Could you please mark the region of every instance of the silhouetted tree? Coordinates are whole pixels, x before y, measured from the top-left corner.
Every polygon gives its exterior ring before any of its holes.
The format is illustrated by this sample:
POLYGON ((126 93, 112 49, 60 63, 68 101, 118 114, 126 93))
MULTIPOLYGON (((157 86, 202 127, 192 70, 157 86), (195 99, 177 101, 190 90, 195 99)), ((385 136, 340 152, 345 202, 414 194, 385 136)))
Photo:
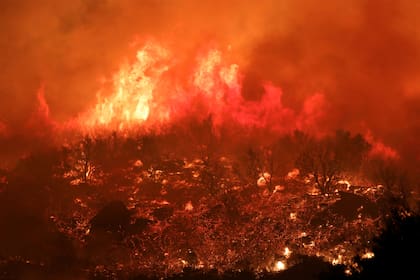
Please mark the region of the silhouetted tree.
POLYGON ((339 130, 336 132, 334 141, 336 157, 340 161, 340 166, 343 170, 347 172, 352 171, 357 171, 361 167, 362 163, 367 157, 367 153, 371 147, 369 143, 365 140, 361 134, 356 134, 353 137, 349 131, 339 130))
POLYGON ((395 159, 390 159, 374 158, 369 161, 367 171, 366 171, 371 180, 379 184, 383 185, 384 189, 384 196, 385 200, 391 207, 397 204, 401 206, 406 209, 410 208, 408 202, 411 198, 411 183, 410 177, 407 171, 402 167, 400 162, 395 159))
POLYGON ((305 147, 297 159, 296 164, 300 171, 304 174, 311 174, 316 184, 322 193, 329 193, 331 188, 337 180, 340 169, 340 164, 336 156, 333 145, 330 139, 326 139, 319 141, 313 140, 305 147))
POLYGON ((326 137, 319 140, 301 136, 296 140, 302 144, 302 149, 296 161, 296 165, 304 175, 308 174, 312 175, 316 184, 323 193, 328 193, 338 180, 339 176, 342 172, 353 171, 359 169, 364 158, 369 148, 369 144, 365 141, 361 135, 351 136, 349 132, 337 131, 335 137, 326 137))

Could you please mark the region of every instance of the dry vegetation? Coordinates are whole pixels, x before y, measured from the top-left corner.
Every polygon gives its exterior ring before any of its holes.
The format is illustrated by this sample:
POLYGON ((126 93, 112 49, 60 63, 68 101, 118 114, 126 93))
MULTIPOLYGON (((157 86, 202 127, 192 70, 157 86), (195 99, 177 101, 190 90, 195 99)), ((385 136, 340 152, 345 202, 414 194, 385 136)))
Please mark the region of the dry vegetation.
POLYGON ((160 136, 122 138, 115 134, 106 137, 84 138, 81 142, 23 158, 13 170, 3 171, 1 179, 2 218, 1 255, 3 265, 10 268, 10 263, 25 263, 41 267, 52 267, 95 278, 124 278, 135 275, 168 276, 183 272, 186 268, 222 272, 247 270, 257 273, 275 272, 284 268, 292 267, 301 261, 302 256, 314 256, 336 265, 344 265, 348 273, 360 270, 354 257, 370 257, 371 241, 382 230, 385 199, 386 186, 371 184, 361 173, 368 146, 361 137, 339 132, 335 136, 318 142, 300 133, 280 139, 270 146, 241 147, 242 152, 228 152, 212 141, 193 147, 171 146, 186 140, 160 136), (281 154, 297 160, 281 163, 281 154), (290 144, 286 149, 281 145, 290 144), (289 168, 296 165, 299 169, 289 168))

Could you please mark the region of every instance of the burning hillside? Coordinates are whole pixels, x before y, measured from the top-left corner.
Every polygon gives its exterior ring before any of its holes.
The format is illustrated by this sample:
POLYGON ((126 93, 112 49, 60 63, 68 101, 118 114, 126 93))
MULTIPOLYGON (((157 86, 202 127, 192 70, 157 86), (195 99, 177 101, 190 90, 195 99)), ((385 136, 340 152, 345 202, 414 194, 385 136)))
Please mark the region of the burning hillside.
POLYGON ((407 233, 403 225, 408 224, 417 232, 420 193, 419 189, 418 110, 419 105, 418 84, 419 37, 411 27, 418 25, 414 4, 409 1, 375 5, 376 1, 343 4, 327 1, 321 6, 313 1, 261 1, 257 4, 240 1, 181 1, 177 4, 158 1, 118 1, 80 0, 58 6, 47 0, 38 5, 19 1, 7 1, 0 4, 5 29, 0 44, 4 73, 1 77, 0 132, 0 279, 41 279, 66 275, 72 279, 112 279, 198 277, 283 277, 287 279, 313 265, 310 276, 364 277, 387 256, 379 245, 396 232, 407 233))

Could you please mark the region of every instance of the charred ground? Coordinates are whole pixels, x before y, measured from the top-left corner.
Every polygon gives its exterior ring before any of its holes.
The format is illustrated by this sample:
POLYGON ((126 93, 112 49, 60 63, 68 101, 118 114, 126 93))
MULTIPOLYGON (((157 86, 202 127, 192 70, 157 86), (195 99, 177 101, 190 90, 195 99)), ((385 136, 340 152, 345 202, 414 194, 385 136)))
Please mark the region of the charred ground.
POLYGON ((226 136, 215 136, 206 124, 196 127, 200 133, 194 134, 178 130, 164 135, 124 136, 117 133, 99 136, 85 136, 81 140, 33 154, 21 159, 14 168, 2 170, 0 191, 1 209, 1 277, 8 279, 41 279, 67 276, 71 279, 139 279, 143 277, 188 278, 255 278, 304 279, 328 277, 364 277, 379 267, 375 262, 396 260, 397 256, 388 255, 388 240, 393 240, 394 228, 407 234, 414 247, 418 242, 411 231, 418 232, 417 203, 414 190, 415 178, 404 172, 398 160, 375 158, 369 155, 370 146, 362 136, 343 131, 319 140, 299 131, 259 145, 248 136, 225 143, 226 136))

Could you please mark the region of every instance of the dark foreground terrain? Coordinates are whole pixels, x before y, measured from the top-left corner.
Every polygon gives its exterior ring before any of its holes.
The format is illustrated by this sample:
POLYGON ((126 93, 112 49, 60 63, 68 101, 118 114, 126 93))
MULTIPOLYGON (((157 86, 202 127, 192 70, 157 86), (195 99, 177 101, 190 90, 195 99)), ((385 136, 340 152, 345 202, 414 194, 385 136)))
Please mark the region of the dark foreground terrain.
MULTIPOLYGON (((78 144, 44 151, 23 158, 12 168, 1 170, 0 179, 0 279, 260 279, 374 279, 379 278, 418 279, 417 257, 420 247, 420 217, 416 213, 417 201, 407 199, 407 193, 397 186, 406 182, 389 168, 382 181, 372 183, 353 168, 358 161, 353 152, 346 154, 336 152, 319 161, 319 169, 307 150, 298 151, 301 144, 295 139, 289 140, 287 148, 276 152, 275 147, 238 150, 232 149, 214 149, 209 143, 193 151, 186 151, 172 139, 123 139, 114 135, 110 138, 96 139, 86 138, 78 144), (317 177, 318 172, 329 166, 332 173, 327 177, 317 177)), ((347 146, 364 144, 360 139, 340 134, 347 146)))

